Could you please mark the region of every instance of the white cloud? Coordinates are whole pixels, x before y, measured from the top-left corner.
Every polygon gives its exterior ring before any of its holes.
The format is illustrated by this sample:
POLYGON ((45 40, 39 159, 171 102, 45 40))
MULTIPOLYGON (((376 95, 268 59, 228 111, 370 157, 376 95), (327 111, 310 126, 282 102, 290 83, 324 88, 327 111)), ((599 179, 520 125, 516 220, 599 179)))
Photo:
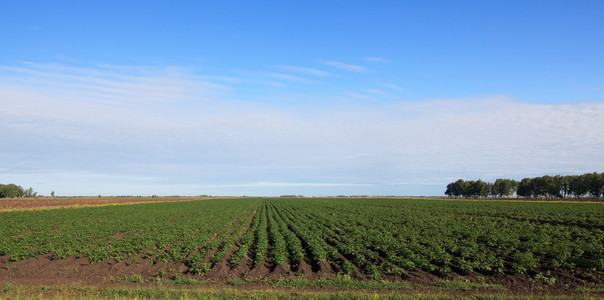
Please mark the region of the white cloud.
POLYGON ((320 77, 324 77, 329 75, 329 73, 325 71, 317 69, 294 66, 284 65, 279 65, 281 66, 276 66, 280 69, 291 72, 306 74, 312 75, 320 77))
MULTIPOLYGON (((77 178, 79 189, 70 193, 76 194, 88 187, 93 190, 90 194, 138 194, 203 194, 213 192, 228 194, 279 193, 295 190, 328 194, 406 194, 407 189, 414 191, 427 184, 433 189, 458 178, 491 180, 497 177, 516 178, 554 173, 576 173, 604 170, 604 101, 569 104, 538 104, 522 103, 505 96, 486 96, 471 98, 428 100, 417 102, 379 102, 333 105, 324 107, 271 105, 233 100, 229 95, 230 88, 182 71, 168 70, 71 68, 34 65, 17 68, 0 67, 0 139, 11 142, 0 144, 0 182, 21 182, 45 193, 62 183, 66 195, 70 188, 58 174, 70 174, 68 178, 77 178), (102 174, 103 180, 93 177, 81 174, 102 174), (119 174, 120 180, 106 179, 119 174)), ((377 90, 370 93, 377 97, 381 94, 377 90)))
POLYGON ((404 91, 404 89, 394 84, 383 83, 379 85, 382 85, 380 86, 386 87, 390 89, 401 91, 404 91))
POLYGON ((365 89, 365 91, 372 94, 381 96, 382 95, 386 95, 386 92, 382 91, 383 90, 368 88, 370 89, 365 89))
POLYGON ((306 79, 301 77, 288 74, 272 72, 264 72, 263 75, 276 79, 281 80, 296 82, 308 82, 310 81, 306 79))
POLYGON ((364 60, 369 62, 376 63, 389 63, 390 61, 386 59, 378 57, 365 57, 364 60))
POLYGON ((340 62, 334 61, 326 61, 325 64, 344 70, 348 71, 357 72, 366 72, 367 70, 366 68, 361 66, 349 64, 345 64, 340 62))

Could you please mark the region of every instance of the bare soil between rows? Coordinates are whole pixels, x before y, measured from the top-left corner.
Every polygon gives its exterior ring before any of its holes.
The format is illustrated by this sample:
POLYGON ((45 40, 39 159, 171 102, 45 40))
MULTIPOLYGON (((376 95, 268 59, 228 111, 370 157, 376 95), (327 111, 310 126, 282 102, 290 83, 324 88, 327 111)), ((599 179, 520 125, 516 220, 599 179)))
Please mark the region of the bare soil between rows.
MULTIPOLYGON (((40 257, 8 263, 8 256, 0 257, 0 283, 9 282, 13 284, 33 287, 54 285, 69 286, 93 286, 102 288, 131 287, 160 287, 156 282, 158 275, 162 274, 161 280, 173 288, 206 288, 267 289, 275 289, 272 285, 272 281, 281 278, 292 278, 304 276, 310 280, 326 277, 331 279, 339 272, 337 268, 327 263, 314 267, 301 260, 294 269, 287 263, 273 268, 266 264, 252 267, 250 258, 232 267, 226 263, 226 258, 219 262, 204 276, 194 276, 188 272, 188 267, 183 263, 152 262, 135 256, 121 262, 111 259, 92 265, 87 258, 78 256, 65 259, 57 259, 50 255, 45 255, 40 257), (168 281, 176 277, 190 278, 200 280, 213 280, 210 284, 182 286, 171 286, 168 281), (229 285, 228 280, 234 278, 249 280, 247 284, 235 287, 229 285), (145 281, 141 283, 129 283, 119 278, 127 278, 134 275, 142 277, 145 281)), ((449 291, 439 289, 431 284, 444 278, 419 270, 408 271, 406 278, 394 277, 382 278, 391 281, 408 281, 414 288, 392 291, 383 290, 377 292, 410 294, 419 293, 442 293, 455 295, 495 294, 518 295, 583 295, 575 291, 575 287, 600 287, 604 281, 604 275, 597 272, 588 280, 581 280, 569 271, 561 270, 555 272, 557 280, 554 285, 549 285, 528 275, 520 274, 511 275, 498 273, 487 276, 476 273, 463 276, 454 273, 447 279, 502 285, 506 290, 495 290, 484 288, 468 291, 449 291)), ((302 290, 317 291, 337 291, 337 288, 302 288, 302 290)), ((365 276, 358 274, 352 277, 359 280, 371 280, 365 276)), ((596 294, 597 297, 604 296, 604 292, 596 294)))
POLYGON ((101 198, 93 197, 75 197, 71 198, 18 198, 0 199, 0 211, 21 210, 32 210, 69 207, 90 206, 98 206, 120 204, 148 203, 153 202, 168 202, 187 201, 211 199, 214 198, 202 197, 105 197, 101 198))
MULTIPOLYGON (((216 262, 204 276, 196 276, 192 275, 185 261, 174 263, 157 262, 149 258, 145 259, 142 253, 120 262, 111 259, 92 265, 86 257, 78 256, 62 259, 47 255, 15 262, 9 262, 9 256, 0 256, 0 283, 9 282, 14 284, 34 287, 54 285, 69 286, 93 286, 102 288, 133 287, 161 287, 155 282, 161 274, 161 281, 170 287, 181 288, 228 288, 252 290, 281 289, 273 287, 272 281, 282 278, 290 279, 302 276, 310 280, 321 278, 332 278, 343 271, 336 262, 313 264, 305 261, 295 262, 290 261, 275 267, 270 266, 270 258, 266 263, 254 267, 249 257, 232 267, 227 260, 239 245, 231 247, 220 261, 216 262), (181 286, 172 286, 168 281, 177 277, 191 278, 198 280, 212 280, 211 284, 181 286), (228 284, 230 279, 246 279, 249 283, 235 287, 228 284), (145 280, 141 283, 127 283, 125 279, 134 275, 145 280)), ((403 276, 382 276, 382 280, 409 282, 413 288, 394 291, 386 290, 376 292, 409 294, 424 293, 459 295, 494 294, 517 295, 584 295, 575 291, 576 287, 601 288, 604 283, 604 272, 577 268, 573 270, 561 269, 536 271, 555 278, 555 283, 551 285, 542 280, 537 279, 535 275, 494 273, 490 274, 473 273, 461 275, 452 271, 444 277, 417 269, 408 272, 403 276), (450 291, 437 288, 432 283, 445 279, 503 286, 505 291, 483 288, 467 291, 450 291)), ((133 197, 129 198, 57 198, 35 199, 0 199, 0 210, 30 209, 153 202, 182 201, 208 199, 197 197, 168 197, 154 198, 133 197)), ((356 280, 372 280, 370 276, 355 267, 350 276, 356 280)), ((339 290, 335 288, 296 288, 302 290, 326 292, 339 290)), ((230 232, 222 238, 224 240, 237 231, 230 223, 225 229, 230 232)), ((250 220, 245 225, 244 232, 249 229, 250 220)), ((594 294, 598 297, 604 297, 604 293, 594 294)), ((125 236, 125 233, 113 237, 118 238, 125 236)), ((235 219, 243 217, 243 213, 235 219)))

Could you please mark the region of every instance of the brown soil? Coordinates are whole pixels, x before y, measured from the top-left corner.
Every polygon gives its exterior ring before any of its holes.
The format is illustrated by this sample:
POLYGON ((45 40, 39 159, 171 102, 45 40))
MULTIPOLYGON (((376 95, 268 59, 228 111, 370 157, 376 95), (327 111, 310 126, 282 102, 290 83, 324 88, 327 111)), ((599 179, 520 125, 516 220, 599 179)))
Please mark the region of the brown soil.
MULTIPOLYGON (((121 262, 111 259, 92 265, 87 258, 77 256, 64 259, 57 259, 50 255, 45 255, 38 258, 9 263, 6 256, 0 257, 0 282, 11 282, 15 284, 31 286, 48 285, 87 285, 103 287, 113 287, 126 285, 155 286, 154 279, 162 273, 162 280, 171 279, 178 275, 200 280, 211 279, 224 285, 228 280, 234 278, 250 279, 254 282, 241 288, 271 288, 270 281, 281 277, 288 278, 303 276, 311 280, 324 277, 331 278, 337 273, 332 264, 325 262, 319 263, 319 272, 314 272, 312 266, 304 261, 297 263, 299 267, 293 271, 287 262, 271 269, 268 265, 261 265, 251 268, 251 262, 249 258, 232 267, 228 264, 227 255, 213 266, 211 270, 203 276, 191 276, 184 262, 174 263, 157 262, 153 264, 150 259, 144 259, 141 253, 121 262), (146 283, 127 283, 127 278, 134 275, 143 277, 146 283)), ((551 286, 533 276, 518 274, 513 275, 498 273, 488 275, 477 273, 462 275, 452 272, 447 279, 503 285, 506 289, 505 294, 524 295, 530 294, 545 295, 577 295, 574 287, 595 287, 604 283, 604 273, 583 270, 570 271, 561 269, 550 271, 556 282, 551 286), (580 273, 590 273, 589 279, 580 279, 580 273)), ((433 290, 432 282, 445 278, 416 269, 407 272, 406 281, 419 288, 422 292, 426 292, 426 287, 433 290)), ((502 293, 497 290, 479 289, 479 293, 502 293)), ((394 276, 385 276, 381 279, 395 281, 401 278, 394 276)), ((367 280, 367 275, 360 275, 358 280, 367 280)), ((469 293, 452 291, 452 295, 469 293)), ((411 293, 415 290, 402 290, 403 293, 411 293)), ((334 289, 311 289, 331 291, 334 289)), ((235 246, 228 252, 233 254, 235 246)), ((602 293, 596 295, 604 296, 602 293)))
MULTIPOLYGON (((230 278, 252 279, 252 282, 240 288, 248 289, 271 288, 270 281, 281 277, 288 278, 304 276, 310 280, 321 278, 331 278, 342 271, 336 261, 322 262, 312 265, 305 261, 287 263, 271 268, 268 263, 252 267, 252 261, 249 257, 241 261, 238 265, 231 267, 227 260, 238 248, 238 243, 228 250, 225 256, 212 266, 211 270, 203 276, 192 276, 185 260, 177 263, 153 262, 152 258, 144 259, 142 253, 131 257, 121 262, 111 259, 92 265, 87 258, 79 256, 62 259, 57 259, 51 255, 45 255, 38 258, 9 263, 9 256, 0 256, 0 282, 11 282, 15 284, 31 286, 44 285, 70 285, 74 284, 110 287, 129 285, 138 286, 156 286, 154 279, 161 275, 163 280, 174 279, 177 275, 201 280, 206 279, 215 280, 224 287, 230 278), (134 275, 141 276, 145 283, 127 283, 127 278, 134 275)), ((473 292, 451 291, 443 291, 455 295, 466 295, 470 293, 503 293, 517 295, 579 295, 574 291, 575 287, 601 287, 604 282, 604 272, 577 268, 573 271, 564 269, 548 270, 536 270, 540 273, 556 279, 553 286, 534 275, 494 273, 486 274, 474 272, 467 274, 450 273, 443 277, 417 269, 405 272, 404 276, 396 275, 383 275, 381 279, 393 281, 405 280, 418 288, 411 290, 403 290, 402 293, 426 292, 436 290, 432 283, 438 280, 447 279, 501 285, 505 287, 506 291, 482 289, 473 292)), ((105 199, 89 198, 106 202, 92 205, 110 204, 107 200, 134 200, 130 202, 117 202, 124 203, 148 202, 144 200, 162 199, 156 201, 178 201, 198 199, 194 198, 125 198, 105 199)), ((245 216, 246 211, 238 215, 235 220, 213 236, 212 240, 225 230, 229 231, 223 238, 224 240, 238 229, 233 227, 234 222, 245 216)), ((354 266, 352 277, 358 280, 370 280, 371 276, 354 266)), ((252 216, 247 216, 244 230, 239 236, 239 240, 250 225, 252 216)), ((118 239, 126 237, 126 232, 111 237, 118 239)), ((345 261, 345 257, 338 253, 337 261, 345 261)), ((316 288, 311 290, 330 291, 335 289, 320 289, 316 288)), ((43 201, 56 201, 53 199, 43 199, 43 201)), ((82 198, 70 199, 79 202, 82 198)), ((207 258, 211 257, 215 251, 208 254, 207 258)), ((62 201, 69 200, 61 198, 55 200, 62 201)), ((20 199, 21 202, 33 201, 20 199)), ((600 293, 596 296, 604 296, 604 293, 600 293)), ((44 207, 48 207, 48 203, 44 203, 44 207)))
POLYGON ((110 197, 106 198, 86 197, 76 197, 74 198, 20 198, 0 199, 0 211, 15 210, 25 210, 46 209, 64 207, 91 206, 97 206, 115 204, 148 203, 146 202, 164 202, 185 201, 209 199, 212 198, 190 197, 110 197))

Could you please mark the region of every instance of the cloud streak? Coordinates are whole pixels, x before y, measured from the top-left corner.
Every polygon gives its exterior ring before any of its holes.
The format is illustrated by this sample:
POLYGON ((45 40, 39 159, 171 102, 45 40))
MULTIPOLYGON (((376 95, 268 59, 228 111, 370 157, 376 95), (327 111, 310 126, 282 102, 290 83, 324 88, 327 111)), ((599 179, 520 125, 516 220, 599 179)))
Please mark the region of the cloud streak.
MULTIPOLYGON (((604 134, 604 101, 552 105, 522 103, 505 96, 426 100, 421 102, 345 103, 322 107, 292 107, 232 99, 229 93, 237 87, 219 84, 176 68, 152 69, 131 67, 115 68, 82 68, 35 64, 14 68, 0 67, 0 139, 11 142, 0 145, 0 182, 19 182, 47 194, 58 187, 71 194, 267 194, 408 194, 424 189, 424 194, 440 194, 443 185, 457 178, 492 180, 497 177, 519 178, 550 173, 582 173, 604 169, 604 134), (70 180, 80 186, 79 190, 61 182, 70 180)), ((381 90, 368 90, 375 97, 381 97, 381 90)))
POLYGON ((376 63, 389 63, 390 61, 386 59, 378 57, 365 57, 364 60, 369 62, 376 63))
POLYGON ((305 74, 311 75, 319 77, 324 77, 329 75, 329 73, 325 71, 317 69, 311 68, 302 67, 285 65, 279 65, 281 66, 276 66, 280 69, 291 72, 305 74))
POLYGON ((348 64, 343 63, 335 61, 326 61, 325 64, 326 64, 339 69, 354 72, 359 72, 359 73, 368 71, 365 67, 356 65, 348 64))

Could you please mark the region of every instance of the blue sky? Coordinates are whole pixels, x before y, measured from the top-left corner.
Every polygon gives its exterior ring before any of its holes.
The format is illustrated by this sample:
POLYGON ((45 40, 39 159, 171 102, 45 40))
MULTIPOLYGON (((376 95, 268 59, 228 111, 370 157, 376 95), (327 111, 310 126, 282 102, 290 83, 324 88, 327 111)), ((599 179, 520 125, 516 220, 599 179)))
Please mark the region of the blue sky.
POLYGON ((0 6, 0 140, 0 183, 17 183, 48 195, 52 190, 58 195, 275 195, 286 194, 323 195, 354 194, 389 195, 443 195, 446 184, 457 179, 523 178, 548 174, 579 174, 604 170, 604 7, 603 1, 219 1, 211 4, 199 1, 3 1, 0 6))

